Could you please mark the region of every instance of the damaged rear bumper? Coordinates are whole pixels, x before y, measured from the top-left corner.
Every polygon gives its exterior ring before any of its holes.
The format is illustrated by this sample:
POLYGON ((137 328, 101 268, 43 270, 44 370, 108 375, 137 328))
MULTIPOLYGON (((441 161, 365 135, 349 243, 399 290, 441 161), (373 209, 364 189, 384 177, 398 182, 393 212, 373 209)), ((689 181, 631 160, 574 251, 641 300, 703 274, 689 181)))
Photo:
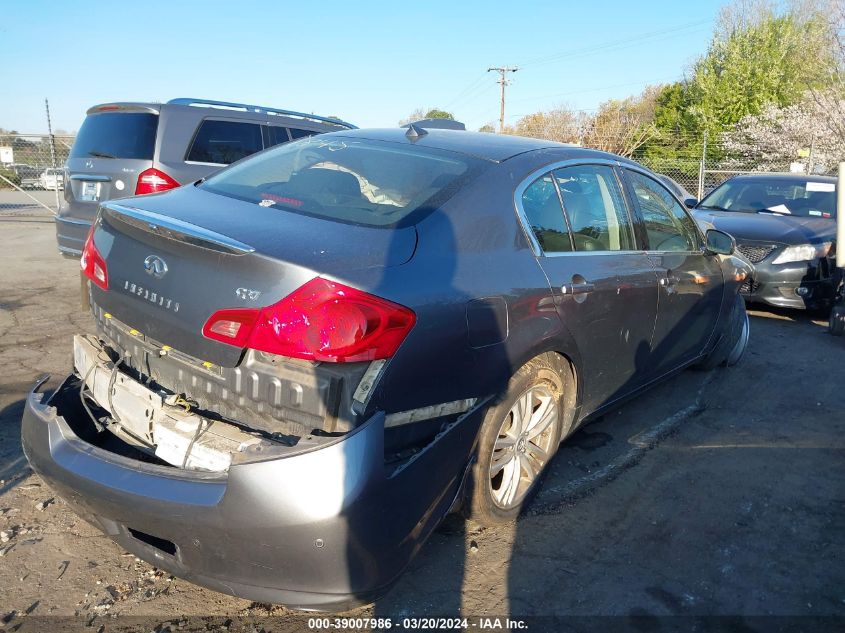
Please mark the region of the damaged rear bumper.
POLYGON ((36 388, 28 396, 22 423, 22 445, 31 465, 77 512, 128 551, 177 576, 221 592, 261 602, 278 603, 301 609, 338 610, 370 602, 387 590, 452 505, 468 464, 483 413, 480 405, 468 411, 407 462, 390 472, 384 467, 384 416, 381 412, 335 442, 307 452, 261 461, 233 464, 226 473, 191 471, 137 461, 99 448, 81 439, 36 388))

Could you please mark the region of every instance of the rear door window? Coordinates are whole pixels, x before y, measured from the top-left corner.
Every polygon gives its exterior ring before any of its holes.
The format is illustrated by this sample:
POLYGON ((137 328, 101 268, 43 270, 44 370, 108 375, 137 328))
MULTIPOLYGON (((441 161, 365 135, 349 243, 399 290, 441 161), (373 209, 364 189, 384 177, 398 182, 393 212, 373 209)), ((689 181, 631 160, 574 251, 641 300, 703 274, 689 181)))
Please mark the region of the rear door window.
POLYGON ((289 142, 291 138, 288 132, 288 128, 279 126, 270 126, 268 130, 269 134, 269 146, 274 146, 280 144, 289 142))
POLYGON ((557 190, 553 181, 551 173, 547 173, 533 182, 524 192, 522 196, 522 207, 529 225, 544 253, 568 252, 573 250, 572 242, 563 212, 557 190))
POLYGON ((626 170, 627 177, 631 184, 636 202, 645 225, 648 242, 648 250, 664 252, 669 251, 698 251, 698 235, 694 222, 686 211, 668 191, 658 181, 637 172, 626 170))
POLYGON ((264 149, 260 125, 253 123, 205 119, 200 125, 186 158, 187 161, 219 164, 226 165, 264 149))
POLYGON ((159 118, 157 114, 132 112, 108 112, 88 115, 80 129, 69 155, 72 158, 111 158, 152 160, 154 152, 156 133, 159 118))
POLYGON ((555 175, 571 230, 576 251, 617 251, 632 250, 634 242, 631 223, 619 183, 612 168, 604 165, 579 165, 556 170, 555 175))

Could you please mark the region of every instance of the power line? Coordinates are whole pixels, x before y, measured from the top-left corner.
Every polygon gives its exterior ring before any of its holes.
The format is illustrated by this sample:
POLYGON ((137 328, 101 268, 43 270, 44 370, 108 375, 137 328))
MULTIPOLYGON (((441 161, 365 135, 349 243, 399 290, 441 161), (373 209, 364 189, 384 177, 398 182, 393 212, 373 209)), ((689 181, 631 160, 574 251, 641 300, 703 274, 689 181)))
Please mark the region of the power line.
POLYGON ((672 77, 657 79, 652 79, 605 86, 581 90, 565 92, 515 100, 511 103, 522 103, 550 98, 575 95, 623 87, 627 87, 637 85, 657 83, 668 81, 674 82, 682 80, 684 76, 678 77, 677 75, 672 77))
POLYGON ((631 45, 663 35, 689 30, 712 22, 712 19, 706 19, 674 27, 640 34, 627 39, 610 41, 592 46, 574 49, 550 55, 526 60, 520 67, 522 68, 549 64, 565 58, 584 55, 616 48, 626 48, 631 45))
POLYGON ((512 73, 518 71, 519 67, 491 67, 486 70, 489 72, 494 71, 499 73, 500 77, 497 81, 501 87, 500 114, 500 120, 499 133, 504 133, 505 106, 505 87, 509 83, 506 79, 506 73, 510 72, 512 73))
POLYGON ((484 84, 487 76, 486 73, 482 73, 461 91, 455 95, 452 100, 445 104, 446 109, 463 101, 471 94, 484 84))

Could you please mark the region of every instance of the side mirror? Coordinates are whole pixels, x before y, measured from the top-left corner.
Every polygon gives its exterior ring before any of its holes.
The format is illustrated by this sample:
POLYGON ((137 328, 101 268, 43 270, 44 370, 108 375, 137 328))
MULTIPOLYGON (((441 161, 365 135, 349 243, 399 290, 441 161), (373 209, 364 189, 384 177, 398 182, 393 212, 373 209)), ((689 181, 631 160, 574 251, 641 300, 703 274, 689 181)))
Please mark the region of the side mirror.
POLYGON ((695 198, 692 197, 684 199, 684 204, 688 209, 692 209, 693 208, 697 205, 699 201, 695 198))
POLYGON ((711 254, 730 255, 734 253, 736 249, 736 243, 734 238, 730 235, 724 232, 714 229, 708 229, 705 235, 706 241, 705 252, 711 254))

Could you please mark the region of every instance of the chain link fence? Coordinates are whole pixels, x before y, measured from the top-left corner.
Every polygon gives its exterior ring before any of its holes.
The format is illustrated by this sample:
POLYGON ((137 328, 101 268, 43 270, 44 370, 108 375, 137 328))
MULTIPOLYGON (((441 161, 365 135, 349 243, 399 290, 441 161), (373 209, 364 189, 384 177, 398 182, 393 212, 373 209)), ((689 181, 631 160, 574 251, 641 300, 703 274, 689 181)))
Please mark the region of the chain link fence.
POLYGON ((54 213, 58 210, 64 186, 64 167, 74 140, 74 136, 66 135, 34 134, 0 134, 0 211, 5 215, 12 213, 18 215, 41 211, 49 211, 54 213))
MULTIPOLYGON (((701 198, 727 179, 737 174, 763 172, 791 172, 835 175, 838 162, 845 159, 843 153, 809 134, 793 134, 763 141, 735 135, 725 135, 716 139, 709 139, 704 136, 676 136, 660 139, 651 138, 632 148, 629 138, 626 146, 619 135, 611 137, 596 136, 569 140, 586 146, 627 155, 655 172, 671 179, 692 197, 701 198)), ((74 140, 73 135, 25 134, 0 134, 0 212, 24 212, 36 209, 57 212, 65 183, 63 168, 74 140)), ((544 138, 546 129, 535 135, 544 138)))
POLYGON ((838 147, 822 144, 809 132, 805 135, 795 135, 775 137, 765 140, 744 138, 737 134, 727 133, 713 140, 703 135, 699 137, 678 137, 662 140, 652 139, 630 153, 630 157, 657 173, 668 176, 685 189, 693 197, 701 199, 727 179, 740 174, 785 172, 824 175, 836 175, 839 161, 845 160, 845 153, 838 147))

